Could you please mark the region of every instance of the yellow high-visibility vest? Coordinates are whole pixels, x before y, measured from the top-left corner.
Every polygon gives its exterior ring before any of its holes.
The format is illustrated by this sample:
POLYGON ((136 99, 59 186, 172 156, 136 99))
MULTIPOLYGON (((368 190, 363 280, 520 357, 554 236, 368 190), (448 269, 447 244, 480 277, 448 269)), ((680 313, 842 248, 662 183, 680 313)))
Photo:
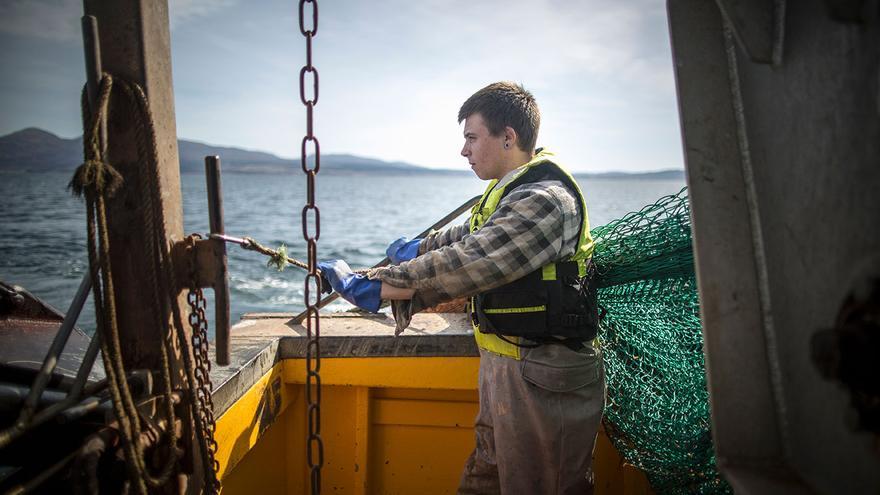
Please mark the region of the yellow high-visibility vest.
MULTIPOLYGON (((591 236, 586 204, 582 193, 576 181, 566 169, 552 161, 553 154, 540 149, 529 162, 517 168, 511 179, 498 186, 498 179, 492 180, 480 200, 472 209, 470 220, 470 232, 477 232, 488 220, 494 212, 509 186, 528 172, 539 167, 553 167, 557 173, 567 177, 579 200, 583 215, 577 247, 574 254, 565 261, 578 261, 579 276, 584 276, 594 248, 594 243, 591 236)), ((519 337, 505 337, 506 341, 494 334, 481 332, 474 313, 474 298, 470 300, 470 308, 476 341, 480 348, 494 353, 520 359, 519 337)), ((556 263, 551 263, 541 268, 543 280, 556 280, 556 263)), ((538 305, 520 308, 512 308, 504 311, 516 312, 541 311, 542 307, 538 305)))

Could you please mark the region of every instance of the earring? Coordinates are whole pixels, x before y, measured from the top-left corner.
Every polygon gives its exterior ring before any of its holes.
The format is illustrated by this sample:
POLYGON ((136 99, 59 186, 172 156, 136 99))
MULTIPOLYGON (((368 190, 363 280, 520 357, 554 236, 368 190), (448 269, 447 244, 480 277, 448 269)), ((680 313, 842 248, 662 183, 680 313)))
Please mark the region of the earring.
POLYGON ((509 147, 509 143, 505 142, 504 145, 504 149, 508 149, 509 147))

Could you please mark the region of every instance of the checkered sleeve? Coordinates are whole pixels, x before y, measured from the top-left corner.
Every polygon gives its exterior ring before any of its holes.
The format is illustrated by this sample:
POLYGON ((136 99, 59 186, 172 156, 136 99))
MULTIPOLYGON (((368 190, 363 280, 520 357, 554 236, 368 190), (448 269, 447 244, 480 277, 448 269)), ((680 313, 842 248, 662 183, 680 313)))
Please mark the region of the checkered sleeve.
POLYGON ((469 222, 467 219, 463 224, 457 225, 445 230, 431 233, 425 237, 419 248, 419 255, 448 245, 461 240, 469 231, 469 222))
POLYGON ((384 267, 372 270, 368 276, 398 287, 416 288, 416 296, 423 308, 455 297, 470 296, 509 283, 552 262, 573 254, 577 241, 579 216, 574 196, 557 180, 527 184, 517 187, 502 200, 493 214, 477 232, 462 235, 461 239, 429 251, 414 259, 396 266, 384 267))

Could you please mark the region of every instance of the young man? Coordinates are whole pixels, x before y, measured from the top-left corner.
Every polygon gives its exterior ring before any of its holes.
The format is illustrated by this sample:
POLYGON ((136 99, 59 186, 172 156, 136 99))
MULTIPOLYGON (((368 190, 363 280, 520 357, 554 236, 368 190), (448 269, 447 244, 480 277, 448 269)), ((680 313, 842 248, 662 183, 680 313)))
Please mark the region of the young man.
POLYGON ((476 447, 466 463, 458 493, 584 494, 592 490, 591 458, 604 404, 604 376, 600 354, 594 343, 597 324, 594 289, 588 286, 592 248, 586 205, 572 176, 553 161, 553 154, 534 148, 541 118, 533 96, 516 83, 502 82, 489 85, 470 97, 460 109, 458 119, 465 122, 463 155, 479 178, 492 181, 466 224, 416 240, 397 239, 387 250, 395 265, 372 270, 367 276, 353 274, 344 261, 321 262, 321 270, 334 289, 353 304, 376 312, 381 299, 391 299, 399 332, 406 328, 413 313, 447 300, 467 295, 481 357, 479 377, 480 410, 475 423, 476 447))

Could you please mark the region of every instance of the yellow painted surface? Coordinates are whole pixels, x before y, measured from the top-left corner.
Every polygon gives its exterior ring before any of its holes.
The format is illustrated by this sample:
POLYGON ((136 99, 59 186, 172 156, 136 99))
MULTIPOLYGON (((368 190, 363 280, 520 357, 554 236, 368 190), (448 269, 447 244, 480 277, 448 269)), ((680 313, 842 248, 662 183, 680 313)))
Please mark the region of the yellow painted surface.
POLYGON ((278 363, 233 404, 217 421, 215 436, 218 446, 215 457, 219 464, 219 475, 222 479, 243 458, 251 452, 261 434, 276 422, 282 422, 281 415, 291 401, 290 392, 296 393, 296 389, 284 387, 281 373, 282 365, 278 363))
POLYGON ((301 446, 304 442, 299 442, 292 447, 288 444, 286 431, 289 425, 286 421, 276 421, 266 429, 259 441, 251 449, 234 467, 231 472, 227 471, 222 478, 222 494, 244 494, 279 495, 287 493, 305 493, 305 491, 289 491, 286 484, 287 472, 291 462, 287 455, 301 446))
MULTIPOLYGON (((381 388, 393 387, 435 389, 458 389, 475 390, 477 383, 479 360, 475 357, 390 357, 372 358, 338 358, 321 360, 321 380, 324 385, 356 385, 381 388)), ((286 383, 305 383, 306 371, 304 359, 290 359, 284 361, 284 379, 286 383)))
MULTIPOLYGON (((324 447, 324 466, 322 470, 322 493, 347 494, 442 494, 455 492, 463 464, 474 446, 473 423, 478 409, 477 384, 478 358, 326 358, 321 360, 322 400, 321 434, 324 447)), ((228 410, 218 421, 219 452, 224 494, 267 493, 307 494, 309 475, 306 459, 307 424, 304 388, 305 364, 303 360, 286 360, 277 365, 228 410), (279 406, 274 401, 276 396, 282 397, 279 406)), ((606 437, 599 435, 594 464, 598 493, 652 494, 642 473, 624 465, 606 437)))

